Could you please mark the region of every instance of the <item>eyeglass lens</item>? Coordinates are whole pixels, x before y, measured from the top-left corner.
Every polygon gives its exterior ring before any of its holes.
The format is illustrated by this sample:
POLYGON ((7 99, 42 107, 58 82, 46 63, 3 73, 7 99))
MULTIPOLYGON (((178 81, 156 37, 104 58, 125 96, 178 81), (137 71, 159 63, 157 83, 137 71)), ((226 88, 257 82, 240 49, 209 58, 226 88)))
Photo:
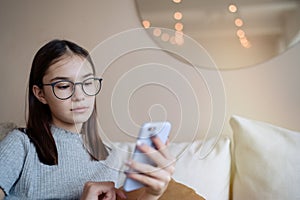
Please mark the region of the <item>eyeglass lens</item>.
POLYGON ((53 91, 55 95, 56 96, 61 99, 65 99, 70 98, 73 94, 75 90, 75 85, 80 84, 82 89, 85 94, 91 96, 95 95, 100 91, 101 87, 101 79, 93 78, 91 78, 84 81, 80 83, 74 83, 70 81, 60 81, 56 83, 53 87, 53 91))

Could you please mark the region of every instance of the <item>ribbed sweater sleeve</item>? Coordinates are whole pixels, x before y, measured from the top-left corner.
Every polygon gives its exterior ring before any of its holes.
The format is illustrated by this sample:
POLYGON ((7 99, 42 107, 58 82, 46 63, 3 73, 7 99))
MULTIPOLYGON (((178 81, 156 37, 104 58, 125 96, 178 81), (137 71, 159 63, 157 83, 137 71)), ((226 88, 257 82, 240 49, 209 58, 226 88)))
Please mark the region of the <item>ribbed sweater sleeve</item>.
POLYGON ((40 162, 34 146, 26 135, 18 130, 15 130, 7 135, 5 139, 0 144, 0 186, 4 191, 6 195, 6 199, 21 199, 25 200, 42 199, 80 199, 84 184, 88 181, 97 181, 101 182, 108 181, 117 182, 118 176, 118 170, 114 167, 117 159, 113 153, 109 155, 107 159, 102 161, 98 161, 92 160, 83 143, 81 136, 53 126, 51 130, 55 140, 58 152, 58 165, 46 165, 40 162))
POLYGON ((29 141, 25 138, 26 136, 18 131, 16 130, 6 136, 0 143, 0 186, 4 191, 7 196, 9 194, 9 190, 13 185, 20 175, 21 172, 23 168, 26 152, 26 150, 28 146, 29 141))

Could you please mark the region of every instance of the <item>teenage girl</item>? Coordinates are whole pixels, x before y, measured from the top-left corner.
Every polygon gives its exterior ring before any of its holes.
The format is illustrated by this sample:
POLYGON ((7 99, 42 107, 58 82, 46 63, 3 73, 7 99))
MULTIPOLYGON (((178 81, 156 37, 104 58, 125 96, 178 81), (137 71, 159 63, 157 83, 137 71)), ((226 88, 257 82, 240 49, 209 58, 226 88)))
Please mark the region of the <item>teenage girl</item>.
MULTIPOLYGON (((95 97, 101 89, 101 78, 96 77, 94 65, 88 52, 83 48, 72 42, 64 40, 53 40, 43 46, 36 54, 33 61, 30 74, 28 98, 29 109, 26 129, 17 129, 10 132, 0 144, 0 199, 99 199, 115 199, 117 194, 120 198, 125 198, 124 193, 114 187, 118 179, 118 172, 111 167, 117 158, 115 153, 106 148, 98 134, 98 124, 96 118, 96 106, 95 97)), ((131 173, 125 174, 131 178, 137 180, 146 185, 143 191, 138 198, 145 200, 153 200, 158 199, 166 189, 174 171, 173 158, 158 138, 153 138, 156 150, 144 144, 137 148, 146 153, 156 163, 157 167, 131 161, 126 162, 129 167, 142 173, 131 173)))

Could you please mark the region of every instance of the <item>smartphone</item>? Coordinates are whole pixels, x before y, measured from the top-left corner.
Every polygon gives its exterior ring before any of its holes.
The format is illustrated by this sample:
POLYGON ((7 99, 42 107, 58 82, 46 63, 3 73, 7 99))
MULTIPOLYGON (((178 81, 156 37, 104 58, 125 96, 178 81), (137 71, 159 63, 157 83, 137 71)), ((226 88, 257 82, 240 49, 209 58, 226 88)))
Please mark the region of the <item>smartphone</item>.
MULTIPOLYGON (((142 143, 152 147, 155 148, 155 146, 152 141, 151 137, 155 136, 159 137, 162 142, 165 143, 167 142, 169 134, 171 129, 171 125, 170 122, 164 121, 166 122, 150 122, 143 124, 139 132, 139 137, 138 135, 137 143, 142 143)), ((147 155, 143 153, 136 147, 135 148, 132 158, 135 161, 155 166, 155 164, 147 155)), ((127 192, 138 189, 144 186, 143 184, 139 182, 129 178, 126 178, 125 181, 123 188, 127 192)), ((132 171, 132 173, 137 173, 139 172, 132 171)))

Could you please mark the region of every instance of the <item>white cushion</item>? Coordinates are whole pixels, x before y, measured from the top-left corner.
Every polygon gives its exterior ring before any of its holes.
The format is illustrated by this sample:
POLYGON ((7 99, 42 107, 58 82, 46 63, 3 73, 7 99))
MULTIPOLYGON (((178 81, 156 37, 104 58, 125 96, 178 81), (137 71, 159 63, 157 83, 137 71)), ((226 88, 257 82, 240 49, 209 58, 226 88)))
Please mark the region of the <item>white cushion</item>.
POLYGON ((233 200, 248 199, 262 199, 266 200, 281 199, 300 199, 300 133, 282 128, 273 125, 236 116, 233 116, 230 121, 231 126, 234 134, 234 152, 233 156, 235 165, 234 171, 235 171, 233 183, 233 200))
MULTIPOLYGON (((231 167, 230 142, 229 138, 221 138, 218 142, 208 156, 201 160, 199 155, 202 144, 202 141, 195 141, 181 156, 177 161, 176 166, 176 170, 174 176, 173 176, 176 181, 183 183, 192 188, 199 194, 206 199, 213 200, 224 200, 229 198, 230 179, 231 167)), ((176 145, 171 143, 170 151, 173 153, 185 148, 190 144, 185 143, 181 143, 176 145)), ((209 141, 213 146, 215 140, 213 139, 209 141)))
MULTIPOLYGON (((227 138, 221 138, 207 157, 201 160, 199 155, 202 145, 202 141, 199 140, 192 143, 182 142, 184 143, 171 143, 169 147, 170 151, 177 159, 176 166, 176 170, 173 177, 176 181, 184 184, 192 188, 200 195, 207 199, 214 200, 224 200, 229 198, 229 194, 231 162, 230 149, 230 140, 227 138)), ((124 166, 124 161, 130 157, 130 153, 126 152, 132 152, 134 148, 134 143, 113 143, 113 146, 119 148, 119 155, 122 155, 120 164, 124 166)), ((121 186, 125 178, 123 174, 124 167, 118 166, 122 169, 120 173, 121 177, 122 177, 118 185, 121 186)), ((213 145, 216 139, 211 139, 209 142, 213 145)))

